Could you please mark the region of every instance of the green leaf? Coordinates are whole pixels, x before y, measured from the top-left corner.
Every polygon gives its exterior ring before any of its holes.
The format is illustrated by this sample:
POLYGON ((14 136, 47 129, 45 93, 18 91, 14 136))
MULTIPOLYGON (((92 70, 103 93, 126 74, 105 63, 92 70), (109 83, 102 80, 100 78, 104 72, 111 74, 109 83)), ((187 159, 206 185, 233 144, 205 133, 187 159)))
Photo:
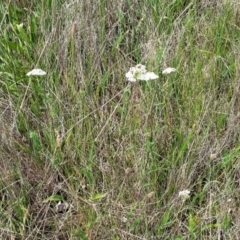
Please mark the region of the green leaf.
POLYGON ((43 201, 44 203, 53 202, 51 201, 56 202, 63 200, 62 196, 60 195, 53 195, 47 198, 43 201))
POLYGON ((97 194, 93 194, 90 199, 91 200, 97 200, 103 198, 108 194, 106 193, 95 193, 97 194))

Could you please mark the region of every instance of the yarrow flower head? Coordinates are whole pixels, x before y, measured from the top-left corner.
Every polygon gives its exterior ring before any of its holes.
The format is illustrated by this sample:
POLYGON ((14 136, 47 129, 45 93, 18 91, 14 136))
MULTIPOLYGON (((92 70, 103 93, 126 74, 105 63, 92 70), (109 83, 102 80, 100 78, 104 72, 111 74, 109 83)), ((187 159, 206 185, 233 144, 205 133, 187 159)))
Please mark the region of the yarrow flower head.
POLYGON ((165 70, 163 70, 162 74, 166 74, 164 75, 169 74, 173 72, 175 72, 178 70, 175 68, 170 67, 166 68, 165 70))
POLYGON ((145 81, 152 80, 159 78, 160 77, 153 72, 149 72, 146 70, 146 66, 141 64, 137 64, 135 67, 131 67, 130 69, 125 75, 128 81, 132 82, 136 82, 137 80, 141 80, 145 81))
POLYGON ((179 191, 179 197, 182 197, 183 199, 187 199, 191 196, 188 195, 190 195, 190 191, 188 190, 182 190, 184 191, 179 191))
POLYGON ((32 70, 25 75, 29 76, 33 76, 31 75, 37 76, 41 76, 46 75, 46 72, 40 69, 34 69, 32 70))

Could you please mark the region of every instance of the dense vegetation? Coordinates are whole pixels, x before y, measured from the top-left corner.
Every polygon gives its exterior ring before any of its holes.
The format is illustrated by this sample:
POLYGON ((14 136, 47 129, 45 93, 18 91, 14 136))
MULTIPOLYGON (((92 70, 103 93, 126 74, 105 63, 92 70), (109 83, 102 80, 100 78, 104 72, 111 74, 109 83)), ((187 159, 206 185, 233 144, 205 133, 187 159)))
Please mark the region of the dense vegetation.
POLYGON ((79 239, 87 240, 190 239, 238 239, 240 235, 239 205, 240 183, 240 34, 240 6, 237 0, 148 0, 144 1, 100 0, 42 0, 3 0, 0 4, 0 233, 0 239, 58 240, 79 239), (146 65, 147 69, 160 76, 157 80, 128 82, 125 76, 129 69, 139 63, 146 65), (48 74, 41 76, 25 76, 33 68, 40 68, 48 74), (178 71, 165 75, 161 72, 168 67, 174 67, 178 71), (190 190, 189 196, 179 196, 179 191, 190 190))

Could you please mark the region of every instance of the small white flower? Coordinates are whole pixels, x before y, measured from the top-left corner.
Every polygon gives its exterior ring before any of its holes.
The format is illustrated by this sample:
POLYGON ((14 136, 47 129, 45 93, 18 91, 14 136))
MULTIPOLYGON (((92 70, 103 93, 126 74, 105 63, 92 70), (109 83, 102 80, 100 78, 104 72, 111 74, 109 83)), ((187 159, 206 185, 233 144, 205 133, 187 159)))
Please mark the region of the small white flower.
POLYGON ((173 72, 176 72, 178 70, 175 68, 170 67, 166 68, 165 70, 163 70, 162 74, 169 74, 173 72))
POLYGON ((128 81, 132 82, 136 82, 136 78, 134 76, 134 70, 133 72, 132 68, 130 68, 129 73, 128 71, 125 75, 128 81))
POLYGON ((157 76, 154 72, 146 72, 145 74, 141 74, 140 77, 139 75, 137 79, 142 80, 148 81, 149 80, 153 80, 158 78, 158 74, 157 76))
POLYGON ((30 76, 34 75, 37 76, 41 76, 46 75, 46 72, 40 69, 34 69, 32 70, 25 75, 30 76))
POLYGON ((185 199, 189 198, 190 196, 189 197, 190 191, 188 190, 182 190, 184 191, 179 191, 179 197, 181 197, 185 199))
POLYGON ((134 68, 133 66, 133 69, 137 69, 139 72, 143 73, 143 74, 147 72, 146 67, 146 66, 141 64, 137 64, 134 68))
POLYGON ((147 72, 146 68, 147 67, 141 64, 137 64, 135 67, 131 67, 130 69, 125 75, 128 81, 132 82, 136 82, 138 80, 143 80, 145 81, 157 79, 158 77, 159 76, 152 72, 147 72))

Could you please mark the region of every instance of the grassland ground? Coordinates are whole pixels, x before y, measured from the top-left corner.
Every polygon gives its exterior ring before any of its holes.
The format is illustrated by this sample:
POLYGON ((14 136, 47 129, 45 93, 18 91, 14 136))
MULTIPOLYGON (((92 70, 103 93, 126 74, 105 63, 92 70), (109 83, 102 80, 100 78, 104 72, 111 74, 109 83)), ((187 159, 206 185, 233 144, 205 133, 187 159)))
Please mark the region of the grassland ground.
POLYGON ((76 240, 133 240, 240 239, 239 201, 240 187, 240 23, 240 4, 233 0, 184 0, 108 1, 54 0, 36 1, 2 0, 0 6, 0 239, 13 240, 76 240), (130 68, 142 63, 151 71, 160 77, 156 80, 128 82, 125 75, 130 68), (47 74, 42 76, 26 76, 28 72, 36 68, 44 70, 47 74), (161 74, 166 67, 172 67, 178 70, 169 74, 161 74))

